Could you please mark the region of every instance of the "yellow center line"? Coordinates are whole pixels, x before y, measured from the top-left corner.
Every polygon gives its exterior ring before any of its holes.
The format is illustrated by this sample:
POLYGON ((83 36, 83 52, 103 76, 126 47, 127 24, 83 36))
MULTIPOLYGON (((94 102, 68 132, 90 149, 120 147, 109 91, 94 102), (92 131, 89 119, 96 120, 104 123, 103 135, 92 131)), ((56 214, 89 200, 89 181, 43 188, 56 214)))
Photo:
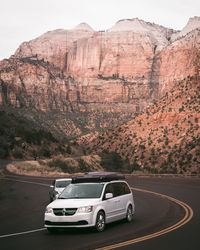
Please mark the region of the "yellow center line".
POLYGON ((165 198, 177 204, 183 208, 185 212, 185 214, 184 218, 179 221, 175 224, 162 230, 155 233, 140 237, 126 241, 107 246, 100 248, 95 249, 97 250, 106 250, 118 248, 133 244, 143 241, 160 236, 161 235, 168 233, 181 227, 190 221, 193 216, 193 211, 191 207, 185 203, 169 196, 154 192, 142 189, 136 188, 131 188, 131 189, 136 191, 148 193, 159 196, 163 198, 165 198))

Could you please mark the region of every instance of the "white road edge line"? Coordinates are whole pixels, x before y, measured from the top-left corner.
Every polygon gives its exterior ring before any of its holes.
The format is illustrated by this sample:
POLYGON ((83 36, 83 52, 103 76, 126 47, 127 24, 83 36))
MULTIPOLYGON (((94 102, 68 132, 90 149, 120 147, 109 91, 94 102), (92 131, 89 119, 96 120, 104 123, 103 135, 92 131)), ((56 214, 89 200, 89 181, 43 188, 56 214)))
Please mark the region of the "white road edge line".
POLYGON ((42 183, 34 182, 19 180, 10 178, 4 177, 6 178, 0 178, 0 179, 4 179, 10 181, 14 181, 24 183, 34 184, 44 186, 48 186, 49 188, 50 185, 42 183))
POLYGON ((0 238, 4 238, 14 236, 22 235, 36 232, 46 230, 46 228, 40 228, 42 229, 38 229, 22 232, 9 234, 5 235, 1 235, 0 238))

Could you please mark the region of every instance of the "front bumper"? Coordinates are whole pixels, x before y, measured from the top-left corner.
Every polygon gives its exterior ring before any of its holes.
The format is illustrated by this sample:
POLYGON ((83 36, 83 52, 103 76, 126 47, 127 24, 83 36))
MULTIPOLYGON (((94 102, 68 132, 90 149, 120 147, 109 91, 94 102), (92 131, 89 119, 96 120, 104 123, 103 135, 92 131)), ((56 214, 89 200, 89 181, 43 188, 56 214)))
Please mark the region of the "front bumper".
POLYGON ((56 227, 60 228, 75 227, 91 227, 95 225, 95 224, 93 221, 93 212, 89 213, 85 213, 75 214, 71 216, 57 216, 53 214, 47 213, 45 213, 44 224, 45 227, 56 227))

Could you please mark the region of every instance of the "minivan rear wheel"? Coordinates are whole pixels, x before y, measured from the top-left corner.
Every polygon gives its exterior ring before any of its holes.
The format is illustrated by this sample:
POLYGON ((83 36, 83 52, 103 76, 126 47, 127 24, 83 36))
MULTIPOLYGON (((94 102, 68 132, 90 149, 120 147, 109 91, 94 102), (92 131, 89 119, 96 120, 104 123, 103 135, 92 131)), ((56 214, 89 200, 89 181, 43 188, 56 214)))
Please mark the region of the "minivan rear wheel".
POLYGON ((105 215, 103 211, 99 211, 97 214, 95 227, 98 232, 100 232, 104 231, 105 227, 105 215))
POLYGON ((127 222, 131 222, 133 219, 133 209, 131 205, 129 205, 127 209, 126 218, 127 222))

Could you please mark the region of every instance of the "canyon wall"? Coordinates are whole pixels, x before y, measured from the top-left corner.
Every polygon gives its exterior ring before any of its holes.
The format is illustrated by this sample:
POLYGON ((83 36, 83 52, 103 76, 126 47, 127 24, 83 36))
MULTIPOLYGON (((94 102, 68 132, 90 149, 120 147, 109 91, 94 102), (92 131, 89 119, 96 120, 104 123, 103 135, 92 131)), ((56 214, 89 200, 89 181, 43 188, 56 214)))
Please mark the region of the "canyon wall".
POLYGON ((183 31, 178 32, 161 26, 143 21, 136 18, 121 20, 108 30, 96 32, 88 25, 83 23, 71 30, 60 30, 50 31, 35 39, 22 44, 11 58, 0 62, 0 104, 4 106, 9 105, 19 109, 24 108, 35 109, 49 114, 54 111, 62 113, 65 118, 58 118, 62 133, 69 135, 74 132, 69 127, 76 127, 74 135, 100 128, 104 128, 122 123, 131 119, 144 108, 162 96, 173 87, 176 82, 194 73, 196 53, 199 49, 200 31, 200 17, 195 17, 190 19, 183 31), (84 113, 86 117, 81 127, 77 124, 83 120, 84 113), (74 117, 80 117, 75 125, 74 117), (64 119, 67 125, 61 125, 64 119), (70 123, 66 122, 68 118, 70 123))

